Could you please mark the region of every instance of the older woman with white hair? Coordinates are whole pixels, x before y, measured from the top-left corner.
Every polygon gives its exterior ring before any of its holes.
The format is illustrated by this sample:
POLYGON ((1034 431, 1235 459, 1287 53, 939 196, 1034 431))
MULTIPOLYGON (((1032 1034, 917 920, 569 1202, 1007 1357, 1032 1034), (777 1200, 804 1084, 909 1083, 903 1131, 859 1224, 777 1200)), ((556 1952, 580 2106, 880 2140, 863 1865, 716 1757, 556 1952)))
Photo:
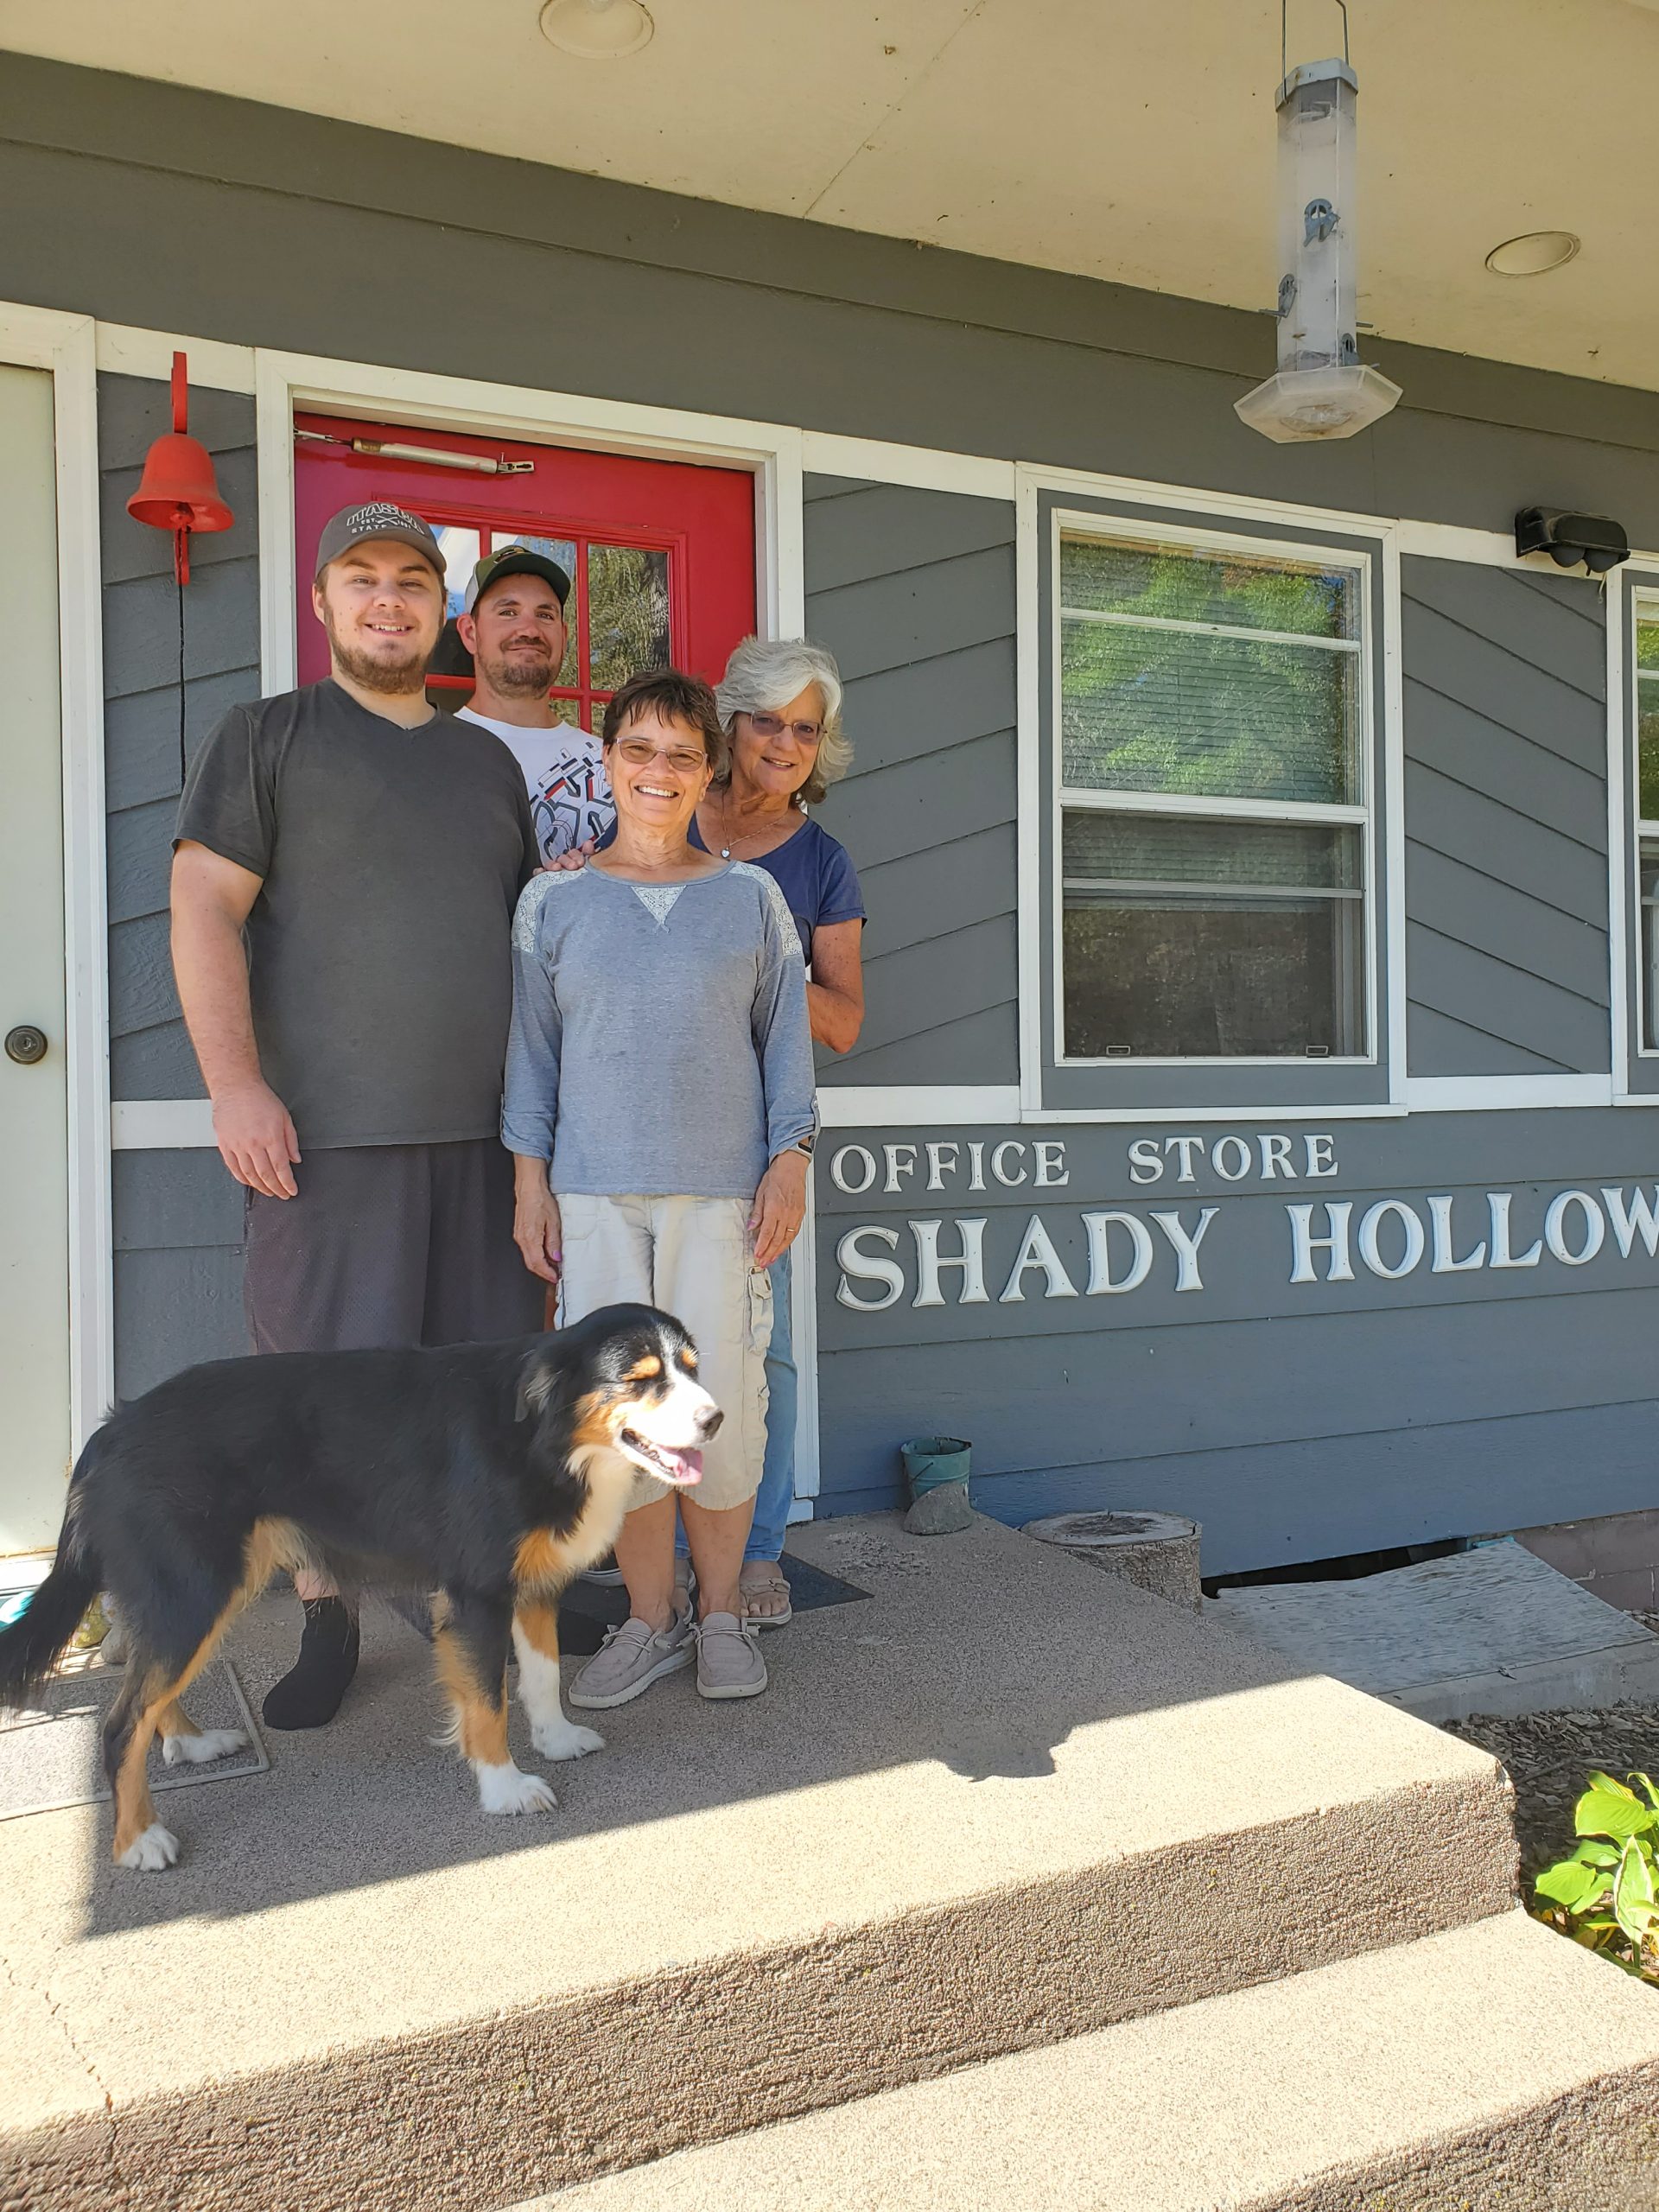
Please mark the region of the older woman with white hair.
MULTIPOLYGON (((861 943, 865 912, 856 873, 846 849, 807 812, 850 766, 853 748, 841 730, 842 684, 833 655, 810 641, 748 639, 734 649, 715 694, 728 741, 728 762, 698 806, 696 820, 700 842, 720 858, 756 863, 776 880, 795 920, 808 964, 808 1010, 813 1039, 840 1053, 850 1051, 859 1036, 864 1009, 861 943)), ((739 1578, 744 1617, 761 1628, 780 1627, 790 1618, 790 1591, 780 1565, 784 1534, 794 1494, 794 1447, 798 1380, 793 1357, 788 1254, 772 1264, 773 1330, 766 1364, 769 1396, 765 1466, 739 1578)))

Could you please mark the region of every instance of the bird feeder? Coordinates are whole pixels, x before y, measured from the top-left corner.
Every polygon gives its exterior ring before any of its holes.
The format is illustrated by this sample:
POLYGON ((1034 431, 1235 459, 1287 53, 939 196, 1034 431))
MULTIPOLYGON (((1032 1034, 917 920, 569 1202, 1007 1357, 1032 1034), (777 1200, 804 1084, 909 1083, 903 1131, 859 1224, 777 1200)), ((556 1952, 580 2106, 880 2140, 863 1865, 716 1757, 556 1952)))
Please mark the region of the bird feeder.
POLYGON ((1401 387, 1358 359, 1356 313, 1355 174, 1357 78, 1346 58, 1305 64, 1285 74, 1277 95, 1280 288, 1277 299, 1277 372, 1235 404, 1241 421, 1276 442, 1349 437, 1385 415, 1401 397, 1401 387))
POLYGON ((189 581, 189 538, 193 531, 210 533, 230 529, 235 518, 219 495, 213 461, 204 445, 188 435, 188 370, 185 353, 174 353, 171 371, 172 432, 155 439, 148 452, 140 486, 127 503, 128 512, 138 522, 173 533, 175 578, 181 588, 189 581))

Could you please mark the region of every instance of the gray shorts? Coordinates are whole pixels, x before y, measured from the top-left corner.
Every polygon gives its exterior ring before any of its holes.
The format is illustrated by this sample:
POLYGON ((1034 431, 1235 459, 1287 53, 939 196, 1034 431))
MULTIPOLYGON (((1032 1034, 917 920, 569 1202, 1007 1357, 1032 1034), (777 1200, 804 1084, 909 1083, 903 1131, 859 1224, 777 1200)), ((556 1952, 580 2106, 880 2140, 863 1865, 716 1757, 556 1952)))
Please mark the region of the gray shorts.
POLYGON ((287 1200, 247 1193, 245 1305, 254 1350, 260 1352, 409 1347, 503 1338, 531 1333, 543 1326, 544 1287, 525 1269, 513 1241, 512 1159, 496 1138, 469 1141, 313 1150, 295 1170, 300 1195, 287 1200))

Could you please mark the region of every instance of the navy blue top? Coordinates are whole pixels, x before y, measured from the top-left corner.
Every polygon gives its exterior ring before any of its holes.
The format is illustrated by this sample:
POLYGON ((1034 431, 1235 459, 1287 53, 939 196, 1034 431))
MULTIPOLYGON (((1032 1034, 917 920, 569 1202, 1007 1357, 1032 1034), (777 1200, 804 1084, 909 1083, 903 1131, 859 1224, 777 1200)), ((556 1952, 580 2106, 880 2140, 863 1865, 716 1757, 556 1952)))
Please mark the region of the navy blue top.
MULTIPOLYGON (((809 816, 787 840, 752 863, 771 874, 782 890, 800 937, 804 955, 810 965, 813 933, 817 926, 866 918, 857 874, 845 848, 809 816)), ((694 815, 687 839, 697 849, 708 850, 694 815)), ((601 850, 615 841, 614 821, 597 842, 601 850)))

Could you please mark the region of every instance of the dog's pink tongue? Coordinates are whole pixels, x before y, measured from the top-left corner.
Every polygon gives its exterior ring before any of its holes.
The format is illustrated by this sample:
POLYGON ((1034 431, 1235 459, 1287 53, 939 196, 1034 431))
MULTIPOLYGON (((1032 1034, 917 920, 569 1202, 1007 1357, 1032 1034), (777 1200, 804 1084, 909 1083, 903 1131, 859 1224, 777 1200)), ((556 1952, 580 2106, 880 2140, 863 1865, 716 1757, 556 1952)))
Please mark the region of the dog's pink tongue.
POLYGON ((683 1486, 693 1486, 701 1480, 702 1467, 702 1454, 700 1450, 693 1449, 672 1455, 676 1466, 676 1480, 683 1486))

